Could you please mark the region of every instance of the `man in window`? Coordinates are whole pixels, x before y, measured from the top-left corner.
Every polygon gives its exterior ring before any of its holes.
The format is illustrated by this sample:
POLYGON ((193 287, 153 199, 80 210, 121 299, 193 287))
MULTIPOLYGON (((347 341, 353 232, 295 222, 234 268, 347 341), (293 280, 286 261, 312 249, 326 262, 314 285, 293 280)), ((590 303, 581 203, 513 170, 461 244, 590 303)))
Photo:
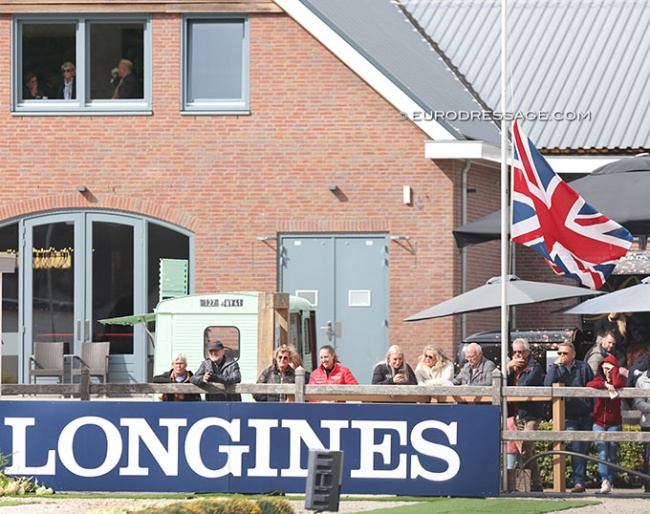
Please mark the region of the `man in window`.
POLYGON ((24 100, 39 99, 43 99, 44 97, 43 93, 39 86, 38 81, 38 77, 36 73, 32 72, 26 73, 24 78, 23 97, 24 100))
POLYGON ((112 97, 114 99, 125 99, 142 98, 142 93, 140 81, 133 73, 133 63, 127 59, 122 59, 118 64, 118 73, 120 80, 116 87, 112 97))
POLYGON ((58 91, 57 98, 67 100, 72 100, 76 98, 76 69, 74 64, 68 61, 62 64, 61 69, 63 76, 63 80, 60 85, 58 91))

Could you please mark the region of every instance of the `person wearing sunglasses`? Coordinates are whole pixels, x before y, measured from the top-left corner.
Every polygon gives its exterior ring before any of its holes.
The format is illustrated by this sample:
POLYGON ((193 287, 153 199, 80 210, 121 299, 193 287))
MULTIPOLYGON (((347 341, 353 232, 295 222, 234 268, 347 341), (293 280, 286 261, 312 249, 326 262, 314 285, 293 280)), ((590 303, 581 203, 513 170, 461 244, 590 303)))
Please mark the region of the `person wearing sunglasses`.
POLYGON ((76 99, 76 67, 72 62, 66 61, 61 66, 61 72, 63 77, 58 89, 57 98, 67 100, 72 100, 76 99))
POLYGON ((443 350, 439 347, 427 344, 418 360, 415 373, 419 385, 452 385, 452 381, 454 376, 454 365, 452 360, 446 356, 443 350))
MULTIPOLYGON (((521 387, 526 386, 543 386, 543 374, 541 366, 532 355, 528 341, 523 338, 516 338, 512 344, 512 356, 508 365, 508 385, 521 387)), ((532 431, 537 430, 543 415, 543 403, 532 402, 508 402, 508 416, 515 416, 515 426, 518 431, 532 431)), ((531 491, 536 492, 543 491, 538 461, 534 459, 526 466, 531 472, 531 491)), ((522 458, 525 462, 535 455, 534 441, 522 441, 522 458)))
MULTIPOLYGON (((586 362, 576 359, 576 353, 575 346, 570 342, 565 342, 558 345, 557 358, 550 366, 544 381, 544 386, 551 386, 555 384, 562 384, 568 387, 585 387, 587 383, 594 379, 594 374, 592 369, 586 362)), ((592 413, 594 406, 593 398, 579 398, 566 398, 565 409, 565 426, 567 431, 591 431, 593 423, 592 413)), ((571 460, 573 472, 573 484, 572 493, 584 493, 586 481, 586 459, 572 455, 571 460)), ((587 456, 590 445, 590 441, 568 441, 567 450, 587 456)))
MULTIPOLYGON (((295 352, 291 345, 283 344, 274 350, 274 363, 262 372, 257 381, 258 384, 276 384, 295 383, 295 371, 291 365, 295 352)), ((282 402, 286 401, 286 396, 282 394, 253 394, 254 400, 258 402, 282 402)))

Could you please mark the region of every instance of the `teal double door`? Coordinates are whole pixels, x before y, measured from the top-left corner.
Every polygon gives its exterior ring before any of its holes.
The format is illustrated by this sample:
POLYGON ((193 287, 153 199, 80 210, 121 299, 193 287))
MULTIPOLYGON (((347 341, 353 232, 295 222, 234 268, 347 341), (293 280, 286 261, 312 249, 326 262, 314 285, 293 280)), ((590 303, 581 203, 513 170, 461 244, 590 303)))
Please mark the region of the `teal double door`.
POLYGON ((107 327, 99 323, 100 319, 136 313, 146 312, 146 269, 145 220, 118 214, 93 212, 71 212, 30 218, 22 220, 20 259, 19 325, 22 329, 22 349, 19 356, 20 382, 26 382, 28 377, 29 356, 33 354, 33 342, 64 342, 68 365, 72 355, 80 355, 81 344, 85 342, 111 341, 110 378, 111 382, 132 382, 147 381, 147 342, 143 329, 127 326, 107 327))
POLYGON ((360 383, 370 384, 373 366, 384 358, 389 342, 389 238, 387 234, 286 234, 279 237, 279 290, 308 299, 316 307, 317 347, 327 344, 335 347, 342 364, 350 368, 360 383))

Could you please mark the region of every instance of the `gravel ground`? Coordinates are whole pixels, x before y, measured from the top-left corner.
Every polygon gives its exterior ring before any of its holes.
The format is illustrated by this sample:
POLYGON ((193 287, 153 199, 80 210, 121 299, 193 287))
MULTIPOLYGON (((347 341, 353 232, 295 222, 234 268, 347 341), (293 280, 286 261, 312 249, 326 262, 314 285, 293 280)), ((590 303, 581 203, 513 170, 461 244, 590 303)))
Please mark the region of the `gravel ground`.
MULTIPOLYGON (((67 514, 72 512, 80 514, 94 514, 123 513, 125 509, 133 510, 155 505, 159 506, 180 501, 181 500, 138 500, 115 498, 59 498, 55 495, 50 497, 30 497, 26 498, 6 497, 0 497, 1 514, 67 514), (20 501, 21 505, 5 507, 1 504, 9 501, 20 501)), ((581 508, 558 511, 548 514, 565 514, 647 514, 650 510, 650 495, 645 497, 640 494, 623 493, 605 497, 597 495, 563 496, 539 494, 530 500, 553 498, 560 503, 575 500, 587 500, 600 502, 598 504, 581 508)), ((339 510, 340 514, 350 514, 378 509, 395 507, 408 504, 411 502, 372 501, 369 496, 369 500, 355 501, 341 501, 339 510)), ((290 501, 297 514, 313 514, 314 511, 304 509, 304 501, 290 501)), ((481 514, 478 510, 474 514, 481 514)), ((515 496, 520 499, 524 496, 515 496)))

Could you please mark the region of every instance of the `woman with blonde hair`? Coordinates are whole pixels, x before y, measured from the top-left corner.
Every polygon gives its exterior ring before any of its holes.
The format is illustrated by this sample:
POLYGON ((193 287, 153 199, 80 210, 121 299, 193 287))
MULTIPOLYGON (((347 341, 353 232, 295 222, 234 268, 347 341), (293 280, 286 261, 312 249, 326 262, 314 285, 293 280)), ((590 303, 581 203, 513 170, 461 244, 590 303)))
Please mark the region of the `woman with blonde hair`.
MULTIPOLYGON (((296 352, 292 345, 283 344, 276 348, 274 352, 274 363, 263 371, 257 381, 258 384, 274 384, 295 383, 295 374, 294 369, 291 365, 296 352)), ((265 401, 272 402, 279 402, 286 401, 285 395, 269 394, 253 394, 254 401, 261 402, 265 401)))
POLYGON ((404 354, 400 346, 394 345, 388 348, 385 360, 377 364, 373 371, 372 384, 397 385, 417 385, 415 374, 411 368, 404 359, 404 354))
POLYGON ((454 376, 454 365, 452 360, 446 356, 443 350, 439 347, 431 345, 426 345, 419 359, 415 372, 418 383, 422 385, 452 385, 452 381, 454 376))

